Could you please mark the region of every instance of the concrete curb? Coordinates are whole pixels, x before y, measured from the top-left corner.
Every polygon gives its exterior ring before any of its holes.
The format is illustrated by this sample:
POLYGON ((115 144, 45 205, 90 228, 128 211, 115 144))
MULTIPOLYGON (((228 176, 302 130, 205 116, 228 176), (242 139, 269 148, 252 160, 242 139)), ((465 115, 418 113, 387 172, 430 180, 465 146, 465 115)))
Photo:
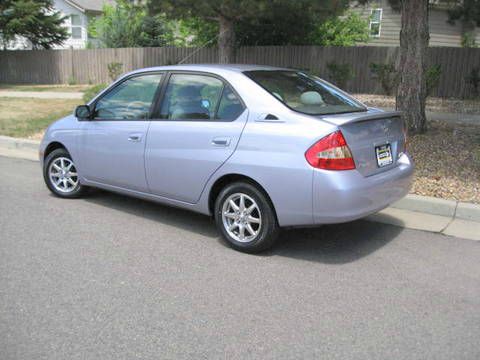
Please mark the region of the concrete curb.
POLYGON ((478 222, 480 222, 480 205, 456 201, 424 196, 414 194, 410 194, 401 200, 391 205, 392 208, 407 210, 422 213, 447 217, 454 219, 460 219, 478 222))
POLYGON ((40 141, 34 140, 14 138, 5 136, 0 136, 0 147, 8 149, 30 150, 34 150, 38 154, 39 147, 40 145, 40 141))
MULTIPOLYGON (((376 214, 370 215, 367 220, 385 223, 403 227, 428 231, 475 240, 480 240, 480 205, 411 194, 401 200, 393 204, 388 208, 376 214)), ((0 155, 31 160, 38 161, 38 152, 40 141, 13 138, 4 136, 0 136, 0 155)))

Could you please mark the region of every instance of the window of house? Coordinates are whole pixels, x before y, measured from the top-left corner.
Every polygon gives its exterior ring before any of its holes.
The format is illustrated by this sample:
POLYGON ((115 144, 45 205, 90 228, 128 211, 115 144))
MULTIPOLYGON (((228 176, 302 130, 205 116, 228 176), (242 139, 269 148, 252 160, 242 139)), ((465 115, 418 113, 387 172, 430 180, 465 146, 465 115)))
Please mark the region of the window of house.
POLYGON ((81 39, 82 37, 82 26, 81 28, 82 23, 80 15, 72 15, 70 16, 71 24, 71 37, 74 39, 81 39))
POLYGON ((378 37, 380 36, 381 26, 382 13, 382 9, 373 9, 371 10, 370 23, 370 35, 374 37, 378 37))

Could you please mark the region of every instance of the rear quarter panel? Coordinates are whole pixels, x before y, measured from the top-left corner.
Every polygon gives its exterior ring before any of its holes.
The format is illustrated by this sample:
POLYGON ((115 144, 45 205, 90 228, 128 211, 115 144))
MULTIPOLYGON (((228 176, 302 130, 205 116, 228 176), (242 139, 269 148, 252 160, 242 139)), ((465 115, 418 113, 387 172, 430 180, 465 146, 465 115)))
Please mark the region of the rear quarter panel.
POLYGON ((313 224, 312 193, 313 178, 314 170, 307 162, 304 156, 305 151, 318 139, 331 131, 332 126, 315 120, 287 112, 269 110, 267 113, 275 114, 280 120, 259 121, 267 109, 260 109, 250 112, 248 122, 243 132, 235 152, 221 168, 216 172, 207 185, 202 202, 208 201, 208 194, 215 181, 224 175, 233 174, 244 175, 253 179, 263 187, 271 199, 276 212, 278 221, 280 226, 297 226, 313 224))

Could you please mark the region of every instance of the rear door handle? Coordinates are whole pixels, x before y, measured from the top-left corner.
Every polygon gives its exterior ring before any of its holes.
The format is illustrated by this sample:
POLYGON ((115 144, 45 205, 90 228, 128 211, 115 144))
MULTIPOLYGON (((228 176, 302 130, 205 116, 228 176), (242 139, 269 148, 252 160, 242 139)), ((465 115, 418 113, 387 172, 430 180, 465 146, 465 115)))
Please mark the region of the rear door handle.
POLYGON ((140 134, 130 134, 128 138, 128 141, 134 142, 138 142, 141 141, 142 137, 142 135, 140 134))
POLYGON ((226 147, 230 145, 230 143, 231 139, 227 137, 217 137, 213 139, 212 140, 212 145, 217 146, 222 146, 226 147))

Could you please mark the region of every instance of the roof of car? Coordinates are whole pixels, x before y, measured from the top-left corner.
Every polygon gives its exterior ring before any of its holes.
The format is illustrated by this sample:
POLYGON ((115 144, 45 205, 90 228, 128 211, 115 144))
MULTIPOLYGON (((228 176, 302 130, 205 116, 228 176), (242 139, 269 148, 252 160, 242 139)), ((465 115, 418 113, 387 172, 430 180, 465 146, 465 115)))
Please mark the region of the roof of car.
POLYGON ((242 64, 182 64, 178 65, 173 65, 152 67, 143 69, 140 69, 134 72, 139 72, 149 70, 178 70, 201 71, 210 71, 215 72, 215 70, 226 70, 235 72, 239 72, 259 70, 266 70, 270 71, 277 70, 293 70, 291 69, 264 65, 242 64))

